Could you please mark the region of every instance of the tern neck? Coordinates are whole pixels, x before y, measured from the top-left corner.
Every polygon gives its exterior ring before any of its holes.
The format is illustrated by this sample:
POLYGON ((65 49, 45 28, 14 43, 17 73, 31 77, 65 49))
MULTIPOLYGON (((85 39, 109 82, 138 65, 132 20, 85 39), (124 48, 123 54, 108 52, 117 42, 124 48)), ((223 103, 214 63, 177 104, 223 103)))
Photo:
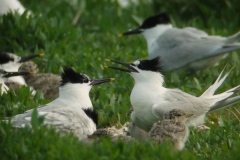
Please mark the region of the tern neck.
POLYGON ((164 78, 162 74, 158 72, 148 71, 141 71, 138 73, 132 73, 132 77, 133 77, 135 81, 135 85, 138 84, 143 85, 141 86, 146 86, 151 87, 149 86, 156 87, 162 87, 162 86, 164 82, 164 78))
POLYGON ((87 85, 83 86, 80 84, 74 84, 68 83, 70 84, 66 84, 63 86, 59 87, 59 98, 57 99, 60 99, 64 101, 69 105, 71 104, 75 104, 79 106, 83 109, 92 109, 92 103, 89 96, 89 91, 91 90, 91 86, 87 85))
POLYGON ((172 26, 171 24, 161 24, 149 29, 147 29, 143 32, 142 33, 142 34, 145 38, 147 42, 148 46, 148 50, 152 48, 152 46, 159 36, 160 36, 167 30, 173 27, 172 26))

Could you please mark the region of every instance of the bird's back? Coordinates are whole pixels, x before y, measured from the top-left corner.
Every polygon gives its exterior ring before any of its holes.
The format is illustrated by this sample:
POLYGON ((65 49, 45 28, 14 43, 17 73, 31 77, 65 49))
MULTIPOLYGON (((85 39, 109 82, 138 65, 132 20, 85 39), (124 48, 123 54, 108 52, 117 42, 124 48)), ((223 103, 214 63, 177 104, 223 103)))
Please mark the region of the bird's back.
MULTIPOLYGON (((240 45, 238 44, 234 46, 225 46, 226 37, 216 36, 208 36, 203 33, 196 31, 192 29, 186 29, 170 28, 160 36, 158 38, 155 42, 151 50, 149 46, 149 58, 152 59, 159 56, 164 60, 164 64, 167 70, 172 70, 181 68, 193 62, 217 56, 224 53, 234 50, 239 49, 240 45)), ((196 70, 201 69, 207 65, 213 65, 217 62, 208 60, 213 63, 205 64, 196 64, 188 67, 187 70, 196 70)), ((219 61, 224 55, 221 55, 223 56, 217 57, 219 61)))

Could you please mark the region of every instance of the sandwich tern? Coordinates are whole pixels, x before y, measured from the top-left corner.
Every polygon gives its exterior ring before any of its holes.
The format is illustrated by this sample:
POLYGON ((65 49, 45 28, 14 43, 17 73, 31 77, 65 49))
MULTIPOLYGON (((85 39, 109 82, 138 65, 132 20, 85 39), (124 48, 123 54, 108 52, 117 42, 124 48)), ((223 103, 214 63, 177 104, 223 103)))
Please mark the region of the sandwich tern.
MULTIPOLYGON (((103 79, 95 79, 93 80, 87 76, 87 75, 75 72, 71 67, 65 67, 62 76, 62 82, 59 88, 59 97, 53 101, 45 105, 37 107, 38 115, 40 116, 44 116, 44 124, 48 127, 53 126, 61 135, 65 135, 65 133, 73 133, 80 140, 86 139, 87 135, 91 135, 95 130, 96 132, 96 128, 98 121, 98 115, 93 108, 92 103, 89 96, 89 93, 92 87, 96 85, 114 80, 113 78, 103 79)), ((11 121, 12 125, 17 128, 21 128, 31 124, 31 117, 34 110, 30 109, 25 112, 25 113, 14 116, 11 121)))
POLYGON ((21 67, 21 71, 33 72, 35 74, 29 75, 27 75, 23 76, 23 77, 26 82, 26 84, 32 87, 36 90, 38 90, 43 93, 45 99, 56 99, 59 95, 59 88, 58 88, 61 83, 61 76, 51 73, 38 73, 38 65, 31 61, 27 61, 29 62, 24 62, 21 67))
MULTIPOLYGON (((43 54, 37 54, 20 57, 14 54, 5 52, 0 52, 0 69, 2 69, 6 71, 13 72, 17 72, 22 64, 24 62, 28 60, 32 59, 36 57, 41 57, 45 55, 43 54)), ((19 85, 20 88, 23 85, 27 86, 27 85, 23 77, 21 76, 18 76, 14 77, 10 77, 6 83, 6 86, 7 84, 9 88, 13 89, 16 94, 19 85), (15 84, 17 83, 18 85, 15 84)), ((35 93, 34 91, 33 94, 35 93)))
POLYGON ((165 114, 165 119, 161 121, 159 121, 153 124, 153 126, 149 134, 150 140, 155 141, 159 144, 166 142, 169 138, 171 140, 173 145, 175 149, 180 151, 181 150, 184 148, 185 144, 186 141, 189 135, 189 130, 187 126, 185 124, 186 120, 190 117, 194 115, 193 114, 189 114, 187 116, 183 111, 175 109, 165 114))
POLYGON ((119 35, 121 37, 127 35, 138 34, 142 34, 145 38, 147 42, 148 48, 149 60, 159 56, 164 60, 164 70, 168 71, 173 70, 179 71, 184 70, 188 70, 192 71, 205 69, 217 64, 219 60, 226 57, 227 53, 228 52, 240 49, 240 43, 234 43, 240 39, 240 32, 228 37, 214 36, 210 36, 205 32, 191 27, 181 28, 174 28, 172 27, 170 18, 167 13, 163 13, 147 18, 138 29, 134 29, 119 35))
POLYGON ((228 75, 229 71, 221 80, 220 78, 223 72, 221 72, 214 84, 209 87, 200 97, 196 97, 182 91, 178 89, 172 89, 166 88, 162 86, 164 82, 164 77, 162 73, 162 67, 160 57, 157 57, 151 60, 136 61, 132 63, 125 63, 113 60, 106 60, 113 62, 123 65, 129 68, 130 70, 115 67, 105 66, 105 67, 127 72, 134 78, 135 84, 133 88, 130 96, 130 100, 134 110, 131 115, 131 120, 140 128, 148 132, 149 132, 153 124, 158 121, 163 119, 164 114, 174 109, 179 109, 183 111, 187 114, 194 114, 192 117, 188 118, 186 122, 187 126, 197 126, 204 123, 204 118, 206 113, 210 113, 215 111, 232 105, 240 101, 240 96, 235 97, 231 98, 233 96, 240 90, 240 86, 231 89, 220 94, 214 95, 215 90, 221 85, 228 75))
POLYGON ((28 75, 33 73, 27 72, 8 72, 1 69, 0 70, 0 76, 1 92, 1 96, 4 92, 5 94, 8 89, 9 91, 9 89, 5 84, 5 80, 6 82, 8 78, 21 75, 28 75))

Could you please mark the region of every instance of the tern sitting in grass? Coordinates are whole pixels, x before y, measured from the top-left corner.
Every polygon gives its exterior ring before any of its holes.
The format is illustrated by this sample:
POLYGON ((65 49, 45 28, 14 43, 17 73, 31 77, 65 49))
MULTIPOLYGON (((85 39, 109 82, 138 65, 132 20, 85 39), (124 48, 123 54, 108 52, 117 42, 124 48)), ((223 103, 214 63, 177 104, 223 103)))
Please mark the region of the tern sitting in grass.
MULTIPOLYGON (((73 133, 80 140, 86 139, 88 135, 92 135, 95 130, 96 132, 96 128, 98 121, 98 115, 93 108, 92 103, 89 96, 90 91, 93 86, 114 80, 113 78, 101 79, 95 79, 93 80, 87 76, 87 75, 75 72, 72 68, 66 67, 62 76, 62 82, 59 88, 59 97, 50 103, 42 106, 37 107, 38 115, 40 116, 44 116, 44 125, 49 126, 53 126, 61 135, 65 135, 65 133, 73 133)), ((31 109, 22 114, 17 115, 13 117, 11 122, 14 127, 19 128, 25 127, 27 125, 31 125, 31 117, 34 110, 31 109)))
POLYGON ((231 89, 220 94, 214 95, 215 90, 223 83, 227 76, 228 76, 229 72, 220 80, 223 70, 213 85, 210 86, 200 97, 196 97, 182 91, 178 89, 171 89, 163 87, 164 79, 162 71, 162 63, 159 56, 151 60, 136 61, 132 63, 125 63, 113 60, 106 60, 113 62, 123 65, 129 68, 130 70, 114 67, 105 66, 105 67, 127 72, 134 78, 135 84, 133 88, 131 93, 130 98, 131 103, 134 110, 131 114, 131 119, 135 125, 144 130, 148 132, 151 130, 153 124, 164 118, 164 114, 174 109, 179 109, 188 114, 195 114, 186 120, 186 126, 197 126, 203 124, 204 120, 205 114, 230 106, 240 101, 240 96, 232 97, 240 90, 240 86, 231 89))

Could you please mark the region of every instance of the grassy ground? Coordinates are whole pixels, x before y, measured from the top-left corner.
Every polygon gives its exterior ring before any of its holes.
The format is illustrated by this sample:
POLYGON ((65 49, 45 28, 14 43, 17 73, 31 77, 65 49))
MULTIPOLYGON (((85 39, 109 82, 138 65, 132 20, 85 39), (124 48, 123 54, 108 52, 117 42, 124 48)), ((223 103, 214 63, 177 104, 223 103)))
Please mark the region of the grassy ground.
MULTIPOLYGON (((87 74, 93 78, 116 78, 116 81, 93 88, 90 95, 94 106, 99 112, 99 128, 111 126, 117 123, 123 124, 130 119, 128 110, 131 106, 129 97, 133 84, 133 80, 128 74, 104 68, 104 59, 113 59, 127 62, 147 56, 147 46, 143 36, 133 36, 118 38, 118 34, 138 26, 140 21, 147 17, 163 11, 170 13, 174 26, 182 27, 191 26, 201 29, 210 34, 228 36, 238 32, 240 23, 237 0, 231 1, 221 0, 217 3, 213 1, 202 2, 195 0, 190 2, 186 0, 180 1, 153 1, 152 3, 140 1, 138 5, 133 5, 127 8, 120 7, 117 1, 89 0, 80 0, 75 4, 70 0, 20 0, 24 5, 35 14, 27 19, 26 14, 22 16, 11 14, 1 17, 0 30, 0 51, 12 52, 19 55, 24 55, 38 53, 44 53, 45 57, 34 60, 39 66, 41 72, 49 72, 60 74, 64 65, 73 66, 76 71, 87 74), (82 14, 76 24, 71 23, 79 10, 82 14)), ((239 131, 240 127, 239 122, 229 111, 223 110, 206 116, 206 125, 212 128, 208 131, 198 131, 191 129, 189 139, 186 144, 186 148, 182 152, 176 153, 172 152, 169 144, 160 146, 150 143, 133 143, 129 145, 120 142, 115 145, 111 144, 110 140, 106 140, 100 145, 95 144, 88 146, 78 142, 74 136, 70 135, 61 137, 51 129, 47 129, 43 127, 27 128, 20 131, 11 129, 9 125, 0 125, 0 151, 1 159, 141 159, 228 159, 238 159, 240 155, 239 151, 240 143, 239 131), (216 122, 213 124, 209 121, 216 122)), ((235 67, 217 93, 224 91, 240 84, 239 72, 240 68, 239 61, 239 51, 230 54, 215 67, 192 74, 184 72, 180 74, 173 72, 167 74, 165 86, 171 88, 178 88, 197 97, 212 84, 228 61, 227 71, 235 67)), ((39 92, 32 100, 30 96, 29 88, 22 87, 16 97, 10 90, 9 95, 0 96, 0 118, 21 113, 28 109, 50 102, 49 100, 44 100, 39 92)), ((233 106, 238 108, 240 104, 233 106)), ((231 110, 236 113, 233 107, 231 110)))

